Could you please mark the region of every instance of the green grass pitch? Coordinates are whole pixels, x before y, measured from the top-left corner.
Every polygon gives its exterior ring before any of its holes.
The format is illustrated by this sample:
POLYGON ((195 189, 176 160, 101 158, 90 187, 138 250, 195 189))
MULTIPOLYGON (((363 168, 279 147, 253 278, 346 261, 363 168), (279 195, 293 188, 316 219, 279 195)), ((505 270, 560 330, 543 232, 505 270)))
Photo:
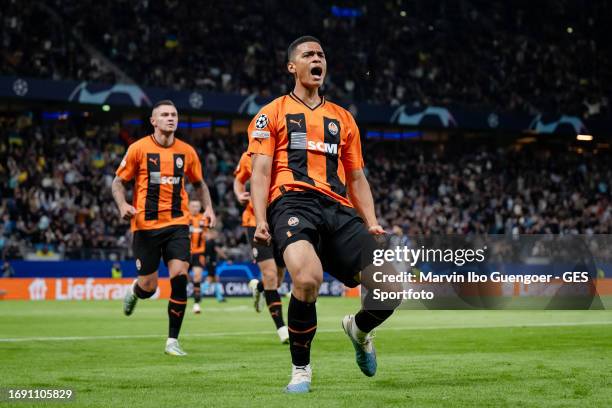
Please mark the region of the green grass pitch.
MULTIPOLYGON (((321 298, 318 303, 319 329, 313 344, 313 391, 307 395, 286 395, 281 392, 289 379, 290 359, 287 346, 279 344, 268 313, 255 314, 246 298, 234 299, 222 305, 205 298, 201 315, 186 314, 180 341, 190 356, 182 358, 163 355, 167 323, 165 301, 140 301, 132 317, 123 317, 120 302, 0 302, 0 387, 73 388, 76 394, 69 407, 162 407, 341 406, 359 407, 394 406, 496 406, 518 407, 571 406, 612 407, 612 311, 448 311, 400 310, 377 331, 378 373, 373 379, 363 376, 354 362, 354 351, 340 327, 341 317, 358 309, 358 299, 321 298)), ((12 403, 0 402, 4 406, 64 406, 52 402, 12 403)))

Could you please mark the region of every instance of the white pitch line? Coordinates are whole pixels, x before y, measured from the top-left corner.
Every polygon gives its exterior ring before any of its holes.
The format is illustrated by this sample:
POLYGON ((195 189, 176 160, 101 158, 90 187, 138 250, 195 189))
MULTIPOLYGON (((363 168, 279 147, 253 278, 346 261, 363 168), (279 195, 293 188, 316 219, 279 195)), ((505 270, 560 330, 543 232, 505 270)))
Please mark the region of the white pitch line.
MULTIPOLYGON (((377 329, 377 331, 408 331, 431 330, 479 329, 512 328, 547 327, 583 326, 598 325, 612 325, 612 321, 595 321, 583 322, 534 323, 521 323, 506 325, 482 325, 460 326, 436 326, 390 327, 377 329)), ((0 343, 8 343, 50 341, 86 341, 109 340, 135 339, 144 338, 163 338, 163 335, 153 334, 144 334, 140 335, 124 335, 102 336, 78 336, 56 337, 31 337, 9 338, 0 338, 0 343)), ((254 335, 269 335, 274 332, 270 330, 260 331, 244 331, 222 332, 202 333, 182 334, 182 337, 228 337, 254 335)), ((317 332, 331 333, 336 332, 341 332, 341 329, 319 329, 317 332)))

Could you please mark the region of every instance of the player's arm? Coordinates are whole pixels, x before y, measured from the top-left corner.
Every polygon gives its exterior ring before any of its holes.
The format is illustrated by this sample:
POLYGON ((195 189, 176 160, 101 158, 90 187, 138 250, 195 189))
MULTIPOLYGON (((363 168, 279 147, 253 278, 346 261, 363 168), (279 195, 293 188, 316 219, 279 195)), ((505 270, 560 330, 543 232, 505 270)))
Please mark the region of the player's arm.
POLYGON ((257 224, 254 239, 255 242, 262 244, 270 245, 271 239, 266 213, 269 193, 269 189, 271 182, 271 174, 276 145, 277 121, 277 107, 273 103, 265 106, 255 118, 251 122, 248 129, 249 145, 247 151, 251 158, 251 201, 253 205, 257 224))
POLYGON ((250 193, 246 189, 246 184, 237 176, 235 176, 233 184, 233 190, 235 195, 237 199, 241 205, 246 206, 250 199, 250 193))
POLYGON ((132 144, 128 149, 117 170, 111 186, 113 198, 118 208, 121 218, 127 220, 135 216, 138 211, 126 201, 126 190, 125 185, 130 183, 136 175, 139 164, 140 150, 133 145, 132 144))
POLYGON ((374 235, 385 234, 384 229, 380 226, 376 217, 373 198, 369 184, 363 170, 364 164, 361 149, 360 133, 357 125, 353 117, 349 113, 348 120, 348 129, 349 135, 342 160, 346 170, 348 191, 350 200, 366 224, 369 232, 374 235))
POLYGON ((196 199, 199 200, 204 210, 203 215, 208 219, 210 228, 214 228, 216 224, 216 215, 213 208, 209 189, 203 177, 202 166, 197 153, 192 147, 188 152, 189 158, 189 165, 186 169, 186 174, 189 180, 193 184, 196 199))
POLYGON ((198 182, 193 183, 195 193, 196 197, 201 203, 204 210, 204 216, 208 218, 209 222, 209 227, 214 228, 216 224, 216 216, 212 204, 212 202, 208 186, 203 179, 198 182))
POLYGON ((271 241, 271 237, 268 226, 266 213, 269 190, 271 179, 271 173, 273 158, 270 156, 262 154, 252 154, 252 161, 251 190, 251 197, 257 224, 254 239, 257 242, 269 245, 271 241))
POLYGON ((136 209, 126 201, 126 191, 125 184, 129 184, 118 176, 115 176, 112 183, 112 195, 118 208, 120 215, 122 219, 128 220, 133 217, 136 213, 136 209))
POLYGON ((352 203, 366 224, 369 232, 376 235, 384 233, 384 229, 380 226, 376 217, 374 203, 369 183, 364 173, 363 169, 356 169, 349 172, 347 181, 350 199, 352 203))

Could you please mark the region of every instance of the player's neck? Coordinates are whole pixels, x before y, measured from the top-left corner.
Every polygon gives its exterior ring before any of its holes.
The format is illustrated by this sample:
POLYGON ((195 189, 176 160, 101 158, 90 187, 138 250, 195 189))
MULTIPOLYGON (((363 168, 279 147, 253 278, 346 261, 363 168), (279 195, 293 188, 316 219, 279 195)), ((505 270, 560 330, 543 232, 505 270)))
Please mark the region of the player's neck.
POLYGON ((173 132, 169 133, 166 133, 159 131, 156 130, 153 135, 155 142, 163 147, 167 147, 171 146, 174 142, 174 134, 173 132))
POLYGON ((303 103, 312 108, 317 107, 321 102, 321 98, 318 92, 318 88, 307 88, 300 84, 301 83, 296 83, 293 91, 294 95, 298 97, 303 103))

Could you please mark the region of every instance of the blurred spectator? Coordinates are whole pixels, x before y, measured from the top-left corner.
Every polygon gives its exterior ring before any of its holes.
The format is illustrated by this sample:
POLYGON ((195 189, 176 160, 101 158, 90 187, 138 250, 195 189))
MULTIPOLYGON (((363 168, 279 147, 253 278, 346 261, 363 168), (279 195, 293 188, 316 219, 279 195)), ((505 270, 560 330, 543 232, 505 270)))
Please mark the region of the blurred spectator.
POLYGON ((77 32, 138 83, 180 89, 197 89, 244 94, 278 95, 289 92, 291 79, 286 71, 286 46, 300 34, 316 35, 323 43, 330 69, 323 90, 331 99, 391 105, 459 105, 484 109, 573 114, 588 118, 609 117, 612 82, 612 43, 607 39, 612 17, 612 3, 604 1, 561 0, 471 1, 364 1, 357 9, 359 17, 345 18, 334 15, 329 2, 318 0, 306 2, 290 0, 281 3, 269 1, 257 3, 241 1, 225 2, 221 8, 216 2, 174 1, 130 1, 52 0, 45 9, 39 3, 10 0, 3 10, 3 35, 2 72, 23 75, 105 81, 116 80, 102 64, 77 45, 81 40, 72 33, 77 32), (41 24, 55 14, 62 23, 41 24))
MULTIPOLYGON (((514 148, 489 148, 466 144, 451 145, 365 140, 366 164, 377 212, 384 227, 392 230, 391 241, 403 246, 410 235, 489 233, 494 234, 544 233, 563 234, 608 234, 612 232, 611 180, 612 172, 608 153, 582 154, 555 151, 534 145, 518 151, 514 148)), ((68 259, 125 259, 130 257, 131 236, 128 224, 120 220, 111 195, 110 184, 126 147, 119 136, 121 129, 116 125, 77 125, 70 120, 41 124, 19 118, 13 121, 0 119, 0 249, 4 259, 22 259, 27 253, 39 251, 40 255, 59 254, 68 259), (19 139, 21 143, 9 142, 19 139)), ((240 210, 232 192, 232 171, 245 147, 245 135, 206 138, 194 146, 201 156, 205 175, 218 215, 217 245, 227 258, 239 261, 250 259, 248 245, 240 224, 240 210)))
POLYGON ((2 268, 2 277, 5 278, 10 278, 14 276, 15 274, 15 272, 13 268, 8 261, 4 261, 2 268))
POLYGON ((111 277, 114 279, 118 279, 122 278, 122 271, 121 266, 119 262, 114 262, 111 269, 111 277))

